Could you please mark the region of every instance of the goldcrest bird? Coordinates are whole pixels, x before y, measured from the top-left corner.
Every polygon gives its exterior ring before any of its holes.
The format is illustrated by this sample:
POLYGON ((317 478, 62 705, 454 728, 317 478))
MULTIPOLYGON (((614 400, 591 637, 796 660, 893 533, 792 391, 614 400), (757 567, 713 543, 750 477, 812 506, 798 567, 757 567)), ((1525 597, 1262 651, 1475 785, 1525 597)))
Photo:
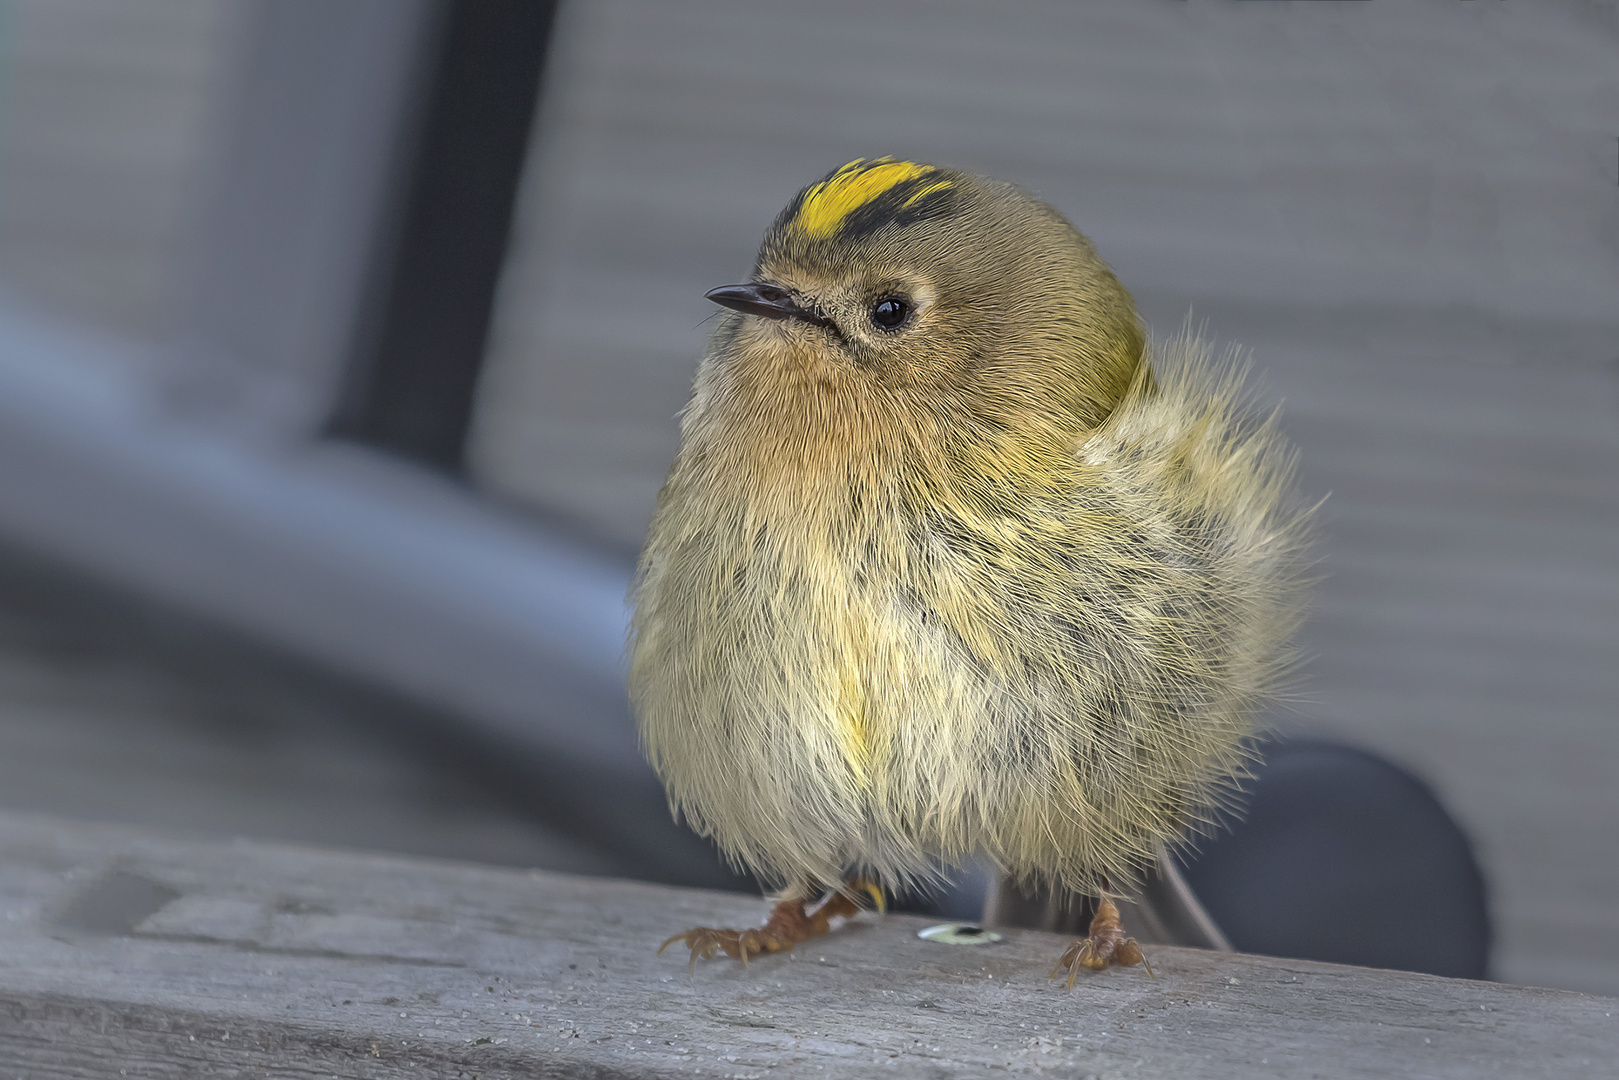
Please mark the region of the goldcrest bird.
MULTIPOLYGON (((977 854, 1015 878, 1101 896, 1129 885, 1156 850, 1208 821, 1243 764, 1256 706, 1274 683, 1299 613, 1296 567, 1304 519, 1290 500, 1290 454, 1270 423, 1249 415, 1237 374, 1190 334, 1153 349, 1131 298, 1085 237, 1056 210, 1012 185, 946 168, 882 158, 853 161, 801 191, 768 229, 750 281, 706 294, 724 308, 682 418, 682 445, 658 501, 635 585, 630 686, 644 747, 676 811, 732 859, 782 890, 767 924, 747 931, 700 928, 674 936, 700 957, 783 951, 855 911, 858 892, 913 888, 977 854)), ((1070 971, 1141 959, 1112 914, 1064 956, 1070 971)))

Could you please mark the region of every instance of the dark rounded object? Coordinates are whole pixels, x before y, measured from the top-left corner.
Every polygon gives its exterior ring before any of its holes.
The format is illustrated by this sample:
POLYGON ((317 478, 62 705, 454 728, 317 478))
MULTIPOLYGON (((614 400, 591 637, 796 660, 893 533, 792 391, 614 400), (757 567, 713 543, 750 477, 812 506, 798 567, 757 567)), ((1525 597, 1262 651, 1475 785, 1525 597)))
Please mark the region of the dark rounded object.
POLYGON ((874 324, 883 330, 894 330, 905 322, 910 312, 910 307, 901 299, 889 297, 878 301, 872 308, 871 317, 874 324))
POLYGON ((1265 760, 1240 819, 1183 858, 1185 878, 1212 918, 1239 951, 1478 979, 1487 978, 1490 931, 1484 882, 1466 837, 1422 780, 1375 755, 1334 743, 1310 739, 1270 740, 1262 748, 1265 760))

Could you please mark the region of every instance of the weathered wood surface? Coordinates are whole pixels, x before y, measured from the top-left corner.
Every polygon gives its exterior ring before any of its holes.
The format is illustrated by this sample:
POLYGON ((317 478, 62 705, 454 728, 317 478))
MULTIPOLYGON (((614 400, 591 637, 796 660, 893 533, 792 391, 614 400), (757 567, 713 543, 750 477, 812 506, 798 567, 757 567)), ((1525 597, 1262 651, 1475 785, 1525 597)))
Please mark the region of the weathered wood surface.
POLYGON ((1569 993, 1174 948, 1153 949, 1156 980, 1130 969, 1083 977, 1071 992, 1044 978, 1065 940, 1037 932, 1013 932, 999 945, 960 948, 918 940, 919 918, 862 916, 794 956, 686 967, 682 958, 653 952, 669 932, 698 924, 752 924, 763 908, 750 898, 534 872, 251 843, 196 842, 12 814, 0 818, 0 1075, 36 1077, 241 1075, 287 1077, 496 1076, 673 1076, 982 1075, 998 1070, 1078 1077, 1619 1076, 1619 1000, 1569 993))

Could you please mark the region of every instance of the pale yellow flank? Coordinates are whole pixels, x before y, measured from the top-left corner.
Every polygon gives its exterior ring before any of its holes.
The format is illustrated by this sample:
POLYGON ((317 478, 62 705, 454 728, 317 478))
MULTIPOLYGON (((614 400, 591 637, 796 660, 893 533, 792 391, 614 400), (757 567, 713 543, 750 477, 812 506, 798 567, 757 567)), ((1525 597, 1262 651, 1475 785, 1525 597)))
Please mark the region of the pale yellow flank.
MULTIPOLYGON (((930 166, 884 158, 873 160, 858 159, 843 166, 832 177, 813 186, 805 195, 795 222, 805 234, 815 238, 824 238, 835 234, 850 215, 898 185, 936 171, 930 166)), ((924 187, 906 201, 910 206, 925 194, 950 186, 950 181, 937 181, 924 187)))

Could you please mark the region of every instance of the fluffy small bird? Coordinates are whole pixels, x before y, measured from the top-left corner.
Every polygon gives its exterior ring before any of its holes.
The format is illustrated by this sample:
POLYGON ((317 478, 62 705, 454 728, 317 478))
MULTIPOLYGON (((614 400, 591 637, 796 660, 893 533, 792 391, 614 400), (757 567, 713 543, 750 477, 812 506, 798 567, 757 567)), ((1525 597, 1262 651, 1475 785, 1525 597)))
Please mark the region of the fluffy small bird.
MULTIPOLYGON (((706 294, 726 311, 702 360, 682 423, 682 446, 658 501, 634 588, 631 689, 644 747, 678 813, 733 860, 782 890, 767 923, 754 930, 699 928, 676 935, 698 957, 784 951, 854 912, 859 892, 914 888, 976 854, 1014 878, 1102 896, 1129 887, 1157 849, 1209 820, 1243 766, 1256 706, 1274 683, 1299 612, 1295 574, 1303 521, 1290 500, 1290 454, 1272 427, 1243 406, 1239 375, 1190 334, 1154 349, 1128 293, 1082 234, 1060 212, 1010 184, 946 168, 882 158, 853 161, 799 192, 768 229, 750 281, 706 294)), ((1112 913, 1063 956, 1069 972, 1141 959, 1112 913)))

